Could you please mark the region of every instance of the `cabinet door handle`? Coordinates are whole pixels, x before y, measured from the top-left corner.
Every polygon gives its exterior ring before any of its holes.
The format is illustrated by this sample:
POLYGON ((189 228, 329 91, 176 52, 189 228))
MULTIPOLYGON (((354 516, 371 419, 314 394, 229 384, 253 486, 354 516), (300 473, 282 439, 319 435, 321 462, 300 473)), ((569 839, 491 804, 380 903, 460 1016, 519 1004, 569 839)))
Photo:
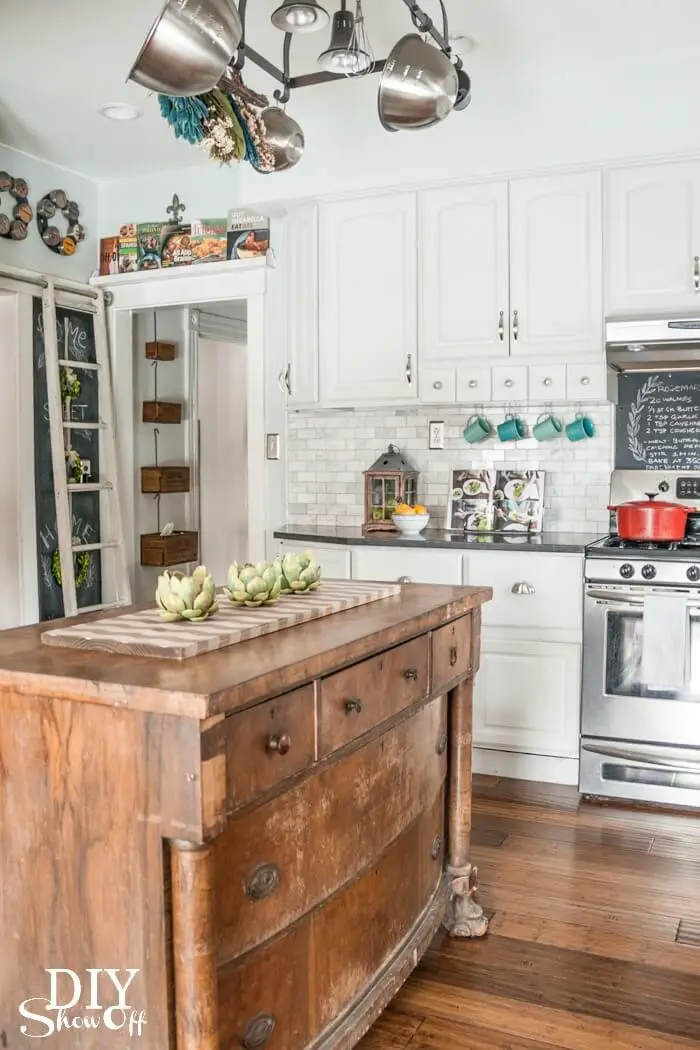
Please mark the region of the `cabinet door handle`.
POLYGON ((401 576, 396 580, 400 584, 406 584, 414 582, 410 576, 401 576))
POLYGON ((240 1046, 245 1050, 259 1050, 268 1042, 274 1031, 276 1026, 276 1020, 274 1016, 270 1014, 261 1014, 251 1020, 246 1027, 243 1033, 239 1038, 240 1046))
POLYGON ((693 278, 694 288, 695 292, 700 291, 700 256, 695 256, 693 266, 693 278))
POLYGON ((360 698, 354 699, 346 700, 344 704, 345 713, 349 715, 354 713, 358 714, 362 712, 363 706, 360 698))
POLYGON ((584 386, 586 386, 590 384, 590 377, 586 376, 582 376, 580 379, 580 384, 584 386))
POLYGON ((406 360, 405 375, 407 383, 411 384, 413 380, 413 375, 412 354, 408 354, 406 360))
POLYGON ((409 681, 418 681, 418 673, 417 669, 413 668, 409 668, 404 671, 404 678, 409 681))
POLYGON ((292 392, 291 387, 290 375, 291 369, 291 363, 288 363, 286 369, 280 372, 278 378, 278 384, 282 393, 290 396, 292 392))
POLYGON ((513 312, 512 333, 514 341, 518 341, 519 335, 519 315, 518 310, 514 310, 513 312))
POLYGON ((433 860, 437 860, 440 854, 442 846, 442 841, 439 836, 434 838, 431 848, 431 856, 433 860))
POLYGON ((266 747, 268 751, 276 753, 283 756, 289 752, 291 745, 291 738, 289 734, 285 733, 278 735, 269 735, 266 747))
POLYGON ((514 595, 525 596, 532 596, 536 593, 534 585, 526 581, 521 581, 513 584, 511 591, 514 595))
POLYGON ((499 341, 504 342, 504 312, 502 309, 499 313, 498 329, 498 333, 499 341))
POLYGON ((433 388, 436 390, 441 390, 444 384, 440 381, 438 380, 433 383, 433 388))
POLYGON ((262 863, 256 867, 247 880, 245 886, 246 895, 254 901, 262 901, 272 894, 279 884, 280 874, 279 870, 274 863, 262 863))
POLYGON ((514 383, 513 379, 508 378, 504 382, 504 387, 509 388, 513 387, 514 383))
POLYGON ((467 384, 469 389, 475 389, 478 385, 478 381, 474 379, 470 379, 467 384))
POLYGON ((551 377, 547 377, 543 380, 543 384, 546 388, 547 387, 551 386, 553 381, 551 377))
POLYGON ((450 649, 449 660, 450 666, 452 667, 456 665, 458 657, 458 651, 456 646, 452 646, 450 649))

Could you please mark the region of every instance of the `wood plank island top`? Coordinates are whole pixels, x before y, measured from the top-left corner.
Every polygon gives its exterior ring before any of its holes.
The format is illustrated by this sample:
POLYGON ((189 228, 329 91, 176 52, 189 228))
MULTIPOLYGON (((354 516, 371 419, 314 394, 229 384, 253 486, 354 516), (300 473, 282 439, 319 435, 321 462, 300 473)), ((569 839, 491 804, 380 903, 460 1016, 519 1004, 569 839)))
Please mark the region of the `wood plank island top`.
MULTIPOLYGON (((492 598, 492 588, 405 584, 400 595, 250 641, 240 643, 182 662, 55 648, 41 644, 42 631, 78 622, 73 618, 0 632, 0 690, 24 695, 63 698, 115 707, 201 719, 243 709, 269 696, 279 694, 465 615, 492 598)), ((115 615, 113 611, 85 616, 95 620, 115 615)))

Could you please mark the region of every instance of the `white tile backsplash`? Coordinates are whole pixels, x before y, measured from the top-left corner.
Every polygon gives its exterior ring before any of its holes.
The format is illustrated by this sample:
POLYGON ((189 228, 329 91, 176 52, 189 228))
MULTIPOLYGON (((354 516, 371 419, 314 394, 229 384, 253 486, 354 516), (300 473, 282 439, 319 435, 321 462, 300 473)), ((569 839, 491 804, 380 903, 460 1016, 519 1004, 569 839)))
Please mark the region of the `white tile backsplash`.
MULTIPOLYGON (((596 437, 573 444, 564 437, 543 444, 530 437, 504 446, 493 436, 477 446, 467 445, 461 435, 471 410, 457 406, 399 409, 316 410, 290 411, 288 419, 288 521, 301 525, 357 525, 363 523, 363 473, 391 441, 400 446, 421 472, 418 497, 432 509, 434 526, 443 524, 451 468, 498 466, 513 469, 541 469, 546 472, 544 529, 580 532, 607 531, 609 479, 613 461, 613 406, 606 403, 586 405, 583 411, 595 422, 596 437), (428 429, 431 419, 445 422, 445 450, 428 449, 428 429)), ((576 406, 562 404, 553 406, 533 405, 518 411, 530 431, 540 413, 551 410, 566 423, 576 415, 576 406)), ((503 406, 487 405, 482 413, 495 425, 505 417, 503 406)))

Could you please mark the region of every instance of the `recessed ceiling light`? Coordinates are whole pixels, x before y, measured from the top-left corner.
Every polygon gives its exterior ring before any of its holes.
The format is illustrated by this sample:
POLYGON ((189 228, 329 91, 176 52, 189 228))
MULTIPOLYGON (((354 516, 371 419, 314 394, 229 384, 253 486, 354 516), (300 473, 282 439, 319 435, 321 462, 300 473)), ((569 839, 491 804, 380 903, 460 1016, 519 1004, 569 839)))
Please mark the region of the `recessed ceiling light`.
POLYGON ((99 107, 99 113, 107 119, 119 121, 125 121, 134 120, 140 117, 140 111, 130 104, 126 103, 109 103, 99 107))

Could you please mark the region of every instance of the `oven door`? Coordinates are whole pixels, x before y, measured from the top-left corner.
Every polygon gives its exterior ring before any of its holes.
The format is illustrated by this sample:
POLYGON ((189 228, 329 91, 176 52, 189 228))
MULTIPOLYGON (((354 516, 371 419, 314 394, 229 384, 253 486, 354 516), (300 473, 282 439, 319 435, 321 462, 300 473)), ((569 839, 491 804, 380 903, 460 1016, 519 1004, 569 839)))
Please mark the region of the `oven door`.
POLYGON ((687 595, 689 623, 685 673, 685 692, 650 690, 642 680, 643 594, 652 592, 652 588, 637 589, 620 585, 588 584, 585 594, 582 717, 582 736, 694 747, 700 747, 700 596, 697 592, 679 591, 687 595))

